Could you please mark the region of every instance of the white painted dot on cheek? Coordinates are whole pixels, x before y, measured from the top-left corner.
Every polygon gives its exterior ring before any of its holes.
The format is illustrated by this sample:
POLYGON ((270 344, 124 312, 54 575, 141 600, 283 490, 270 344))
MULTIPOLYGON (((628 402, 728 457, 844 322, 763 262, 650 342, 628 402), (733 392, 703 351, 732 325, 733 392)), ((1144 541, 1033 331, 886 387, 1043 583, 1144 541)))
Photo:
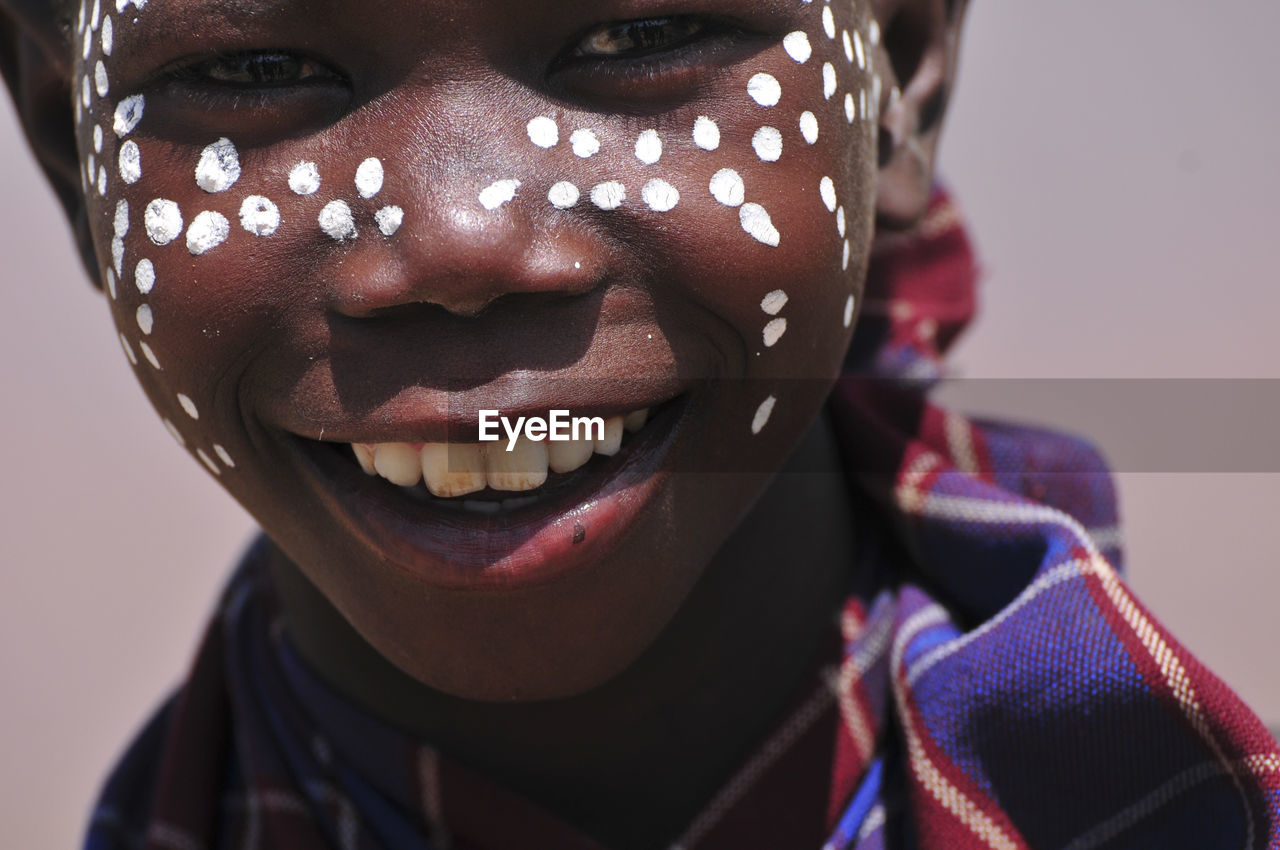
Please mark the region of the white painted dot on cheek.
POLYGON ((85 169, 92 177, 96 172, 96 159, 94 153, 89 153, 86 159, 85 169))
POLYGON ((95 0, 90 18, 90 26, 93 31, 97 31, 100 25, 101 7, 101 0, 95 0))
POLYGON ((168 418, 164 418, 163 421, 164 425, 170 434, 180 446, 185 447, 186 441, 177 428, 168 418))
POLYGON ((96 154, 101 154, 103 145, 103 133, 100 125, 95 125, 93 129, 93 145, 96 154))
POLYGON ((94 78, 96 91, 100 97, 105 97, 109 91, 109 81, 107 71, 104 63, 100 59, 95 63, 94 78))
POLYGON ((103 21, 101 32, 101 42, 103 54, 109 57, 113 49, 113 27, 112 20, 108 15, 103 21))
POLYGON ((113 221, 113 227, 114 235, 118 237, 122 237, 126 235, 129 229, 129 205, 127 200, 121 199, 117 203, 113 221))
POLYGON ((774 396, 771 395, 764 400, 758 408, 752 419, 751 428, 753 435, 757 435, 761 432, 768 422, 777 400, 774 396))
POLYGON ((81 103, 84 108, 88 108, 90 105, 92 96, 91 93, 91 86, 88 75, 85 75, 82 80, 81 91, 81 103))
POLYGON ((162 370, 162 367, 157 357, 152 349, 146 341, 140 341, 139 347, 147 361, 157 370, 162 370))
POLYGON ((848 30, 844 30, 842 34, 843 47, 848 62, 851 63, 854 61, 854 50, 850 34, 848 30))
POLYGON ((627 197, 624 185, 617 181, 608 181, 597 185, 591 190, 590 197, 593 203, 602 210, 614 210, 621 206, 627 197))
POLYGON ((164 199, 155 199, 149 203, 144 214, 144 225, 149 237, 154 244, 162 246, 168 244, 178 237, 182 231, 184 222, 177 204, 172 201, 164 199))
POLYGON ((761 301, 761 308, 766 314, 773 315, 777 315, 785 306, 789 299, 783 290, 779 289, 770 292, 761 301))
POLYGON ((298 163, 291 169, 288 179, 289 188, 296 194, 302 196, 308 196, 318 191, 321 185, 321 178, 315 162, 304 161, 298 163))
POLYGON ((186 244, 189 251, 192 255, 202 255, 223 243, 228 237, 230 233, 230 225, 226 217, 220 213, 211 211, 203 211, 194 218, 187 231, 186 244))
POLYGON ((864 120, 868 120, 869 116, 867 106, 867 98, 865 89, 859 90, 859 113, 864 120))
POLYGON ((680 195, 677 189, 669 183, 661 179, 653 179, 642 188, 642 198, 648 207, 656 212, 667 212, 679 204, 680 195))
POLYGON ((85 28, 86 10, 82 3, 79 8, 77 23, 77 33, 83 33, 85 28))
POLYGON ((822 23, 824 31, 829 39, 834 39, 836 36, 836 27, 833 13, 830 6, 825 6, 822 12, 822 23))
POLYGON ((201 449, 196 449, 196 454, 199 460, 216 476, 220 476, 221 472, 214 461, 201 449))
POLYGON ((711 178, 709 189, 713 197, 721 204, 732 207, 740 207, 745 201, 745 187, 743 179, 737 171, 726 168, 719 171, 711 178))
POLYGON ((836 92, 837 86, 837 78, 834 66, 829 62, 823 64, 823 91, 825 99, 830 100, 836 92))
POLYGON ((857 56, 857 64, 861 70, 866 70, 866 55, 861 33, 855 30, 853 35, 855 51, 857 56))
POLYGON ((820 182, 820 195, 824 204, 830 212, 834 212, 837 206, 837 197, 834 183, 830 177, 824 176, 820 182))
POLYGON ((190 418, 194 420, 199 420, 199 413, 197 408, 193 401, 186 395, 179 393, 176 397, 180 405, 190 418))
POLYGON ((788 321, 784 318, 775 318, 766 324, 763 330, 763 342, 766 347, 772 347, 779 341, 786 331, 788 321))
POLYGON ((479 193, 478 200, 484 208, 491 211, 514 199, 521 182, 514 179, 507 179, 494 182, 479 193))
POLYGON ((96 185, 99 196, 106 196, 108 177, 105 166, 99 166, 96 185))
POLYGON ((134 274, 134 280, 137 290, 143 295, 147 295, 153 290, 155 283, 155 273, 153 263, 148 259, 144 258, 138 262, 134 274))
POLYGON ((752 77, 748 83, 748 94, 760 105, 766 107, 774 106, 781 100, 781 87, 777 80, 772 75, 765 73, 758 73, 752 77))
POLYGON ((647 165, 655 164, 662 158, 663 146, 661 139, 656 130, 650 129, 640 134, 635 145, 635 156, 643 163, 647 165))
POLYGON ((384 171, 381 161, 375 157, 370 157, 363 161, 357 169, 355 177, 355 183, 359 196, 365 199, 370 199, 381 191, 384 181, 384 171))
POLYGON ((152 333, 154 326, 154 317, 152 309, 149 305, 143 304, 137 308, 135 316, 137 324, 143 334, 148 335, 152 333))
POLYGON ((138 366, 138 360, 128 340, 122 332, 119 336, 120 341, 125 354, 130 363, 134 366, 138 366))
POLYGON ((225 448, 219 444, 214 444, 213 449, 218 458, 229 468, 235 468, 235 464, 231 457, 225 448))
POLYGON ((851 254, 851 247, 849 241, 845 240, 843 245, 842 266, 842 270, 847 271, 850 262, 851 254))
POLYGON ((846 217, 844 207, 840 206, 836 212, 836 222, 839 235, 843 238, 846 233, 846 217))
POLYGON ((241 168, 236 147, 229 139, 223 137, 208 146, 203 150, 195 171, 196 184, 207 193, 218 193, 225 191, 237 182, 241 174, 241 168))
POLYGON ((801 134, 807 144, 813 145, 819 140, 819 125, 816 116, 811 111, 805 111, 800 118, 799 126, 801 134))
POLYGON ((529 121, 526 129, 531 142, 541 148, 548 149, 557 145, 559 141, 559 129, 555 120, 545 116, 539 116, 529 121))
POLYGON ((392 205, 381 208, 376 212, 374 217, 381 233, 385 236, 391 236, 395 234, 403 223, 404 212, 401 207, 392 205))
POLYGON ((117 276, 123 275, 123 261, 125 250, 124 242, 122 237, 114 237, 111 242, 112 258, 114 269, 117 276))
POLYGON ((848 329, 851 326, 855 303, 854 295, 849 295, 845 304, 843 318, 843 326, 848 329))
POLYGON ((124 137, 134 130, 142 118, 145 110, 145 97, 139 94, 127 97, 118 104, 114 112, 113 130, 118 137, 124 137))
POLYGON ((783 40, 784 49, 793 60, 801 64, 807 63, 812 54, 812 48, 807 34, 802 31, 796 31, 787 35, 783 40))
POLYGON ((260 195, 252 195, 245 198, 239 210, 239 218, 242 228, 255 236, 264 237, 273 235, 279 227, 281 219, 278 207, 269 199, 260 195))
POLYGON ((717 150, 721 142, 721 134, 717 124, 707 116, 699 116, 695 122, 693 130, 693 137, 696 147, 706 151, 712 151, 717 150))
POLYGON ((82 58, 87 60, 92 51, 92 44, 93 38, 92 31, 85 31, 83 38, 81 51, 82 55, 82 58))
POLYGON ((746 203, 739 209, 740 222, 745 232, 761 243, 776 248, 780 243, 780 233, 774 226, 768 213, 762 206, 752 203, 746 203))
POLYGON ((352 212, 348 204, 341 200, 335 200, 328 203, 321 211, 318 217, 318 222, 323 232, 337 241, 343 241, 357 238, 357 232, 352 212))
POLYGON ((847 120, 850 124, 854 121, 855 115, 855 103, 851 93, 846 93, 844 103, 844 108, 847 120))
POLYGON ((869 23, 868 32, 870 40, 872 45, 879 45, 881 38, 881 31, 880 26, 877 20, 873 18, 869 23))
POLYGON ((599 152, 601 145, 595 133, 589 129, 577 129, 570 135, 570 143, 574 154, 580 158, 589 158, 599 152))
POLYGON ((550 203, 558 209, 568 209, 576 205, 580 198, 580 191, 572 182, 562 181, 553 185, 550 189, 547 196, 550 203))
POLYGON ((753 136, 752 145, 758 157, 764 162, 776 162, 781 157, 783 148, 783 140, 781 132, 775 128, 766 126, 759 129, 753 136))
POLYGON ((114 300, 116 297, 116 276, 114 270, 108 267, 106 274, 106 282, 107 288, 110 298, 114 300))

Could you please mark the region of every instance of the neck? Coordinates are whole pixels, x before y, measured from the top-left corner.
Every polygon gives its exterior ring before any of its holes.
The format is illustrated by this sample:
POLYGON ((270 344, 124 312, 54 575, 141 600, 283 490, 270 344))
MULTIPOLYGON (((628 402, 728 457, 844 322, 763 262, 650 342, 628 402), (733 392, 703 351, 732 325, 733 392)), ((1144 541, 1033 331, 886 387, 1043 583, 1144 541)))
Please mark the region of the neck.
POLYGON ((374 714, 517 791, 613 847, 648 847, 670 841, 697 813, 762 736, 801 683, 842 602, 846 576, 853 559, 852 504, 840 467, 835 437, 824 412, 718 554, 671 623, 630 668, 599 687, 568 699, 529 703, 481 703, 451 697, 406 676, 370 647, 282 553, 273 551, 272 570, 291 639, 302 656, 332 686, 374 714), (633 802, 645 799, 643 813, 633 802))

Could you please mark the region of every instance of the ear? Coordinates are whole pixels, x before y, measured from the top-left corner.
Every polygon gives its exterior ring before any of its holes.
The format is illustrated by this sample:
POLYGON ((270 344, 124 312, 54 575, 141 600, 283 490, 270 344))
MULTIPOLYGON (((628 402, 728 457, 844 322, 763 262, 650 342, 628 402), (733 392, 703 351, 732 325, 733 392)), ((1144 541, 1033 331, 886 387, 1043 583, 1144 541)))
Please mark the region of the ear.
POLYGON ((72 20, 62 11, 68 4, 46 0, 0 0, 0 69, 14 102, 30 148, 68 216, 82 261, 94 284, 100 286, 100 276, 90 234, 76 141, 71 91, 72 51, 70 43, 72 20))
POLYGON ((876 67, 881 76, 879 125, 880 165, 877 200, 877 216, 880 229, 898 230, 910 228, 922 217, 930 197, 940 131, 956 75, 961 29, 968 4, 967 0, 872 0, 872 8, 883 35, 875 49, 876 67))

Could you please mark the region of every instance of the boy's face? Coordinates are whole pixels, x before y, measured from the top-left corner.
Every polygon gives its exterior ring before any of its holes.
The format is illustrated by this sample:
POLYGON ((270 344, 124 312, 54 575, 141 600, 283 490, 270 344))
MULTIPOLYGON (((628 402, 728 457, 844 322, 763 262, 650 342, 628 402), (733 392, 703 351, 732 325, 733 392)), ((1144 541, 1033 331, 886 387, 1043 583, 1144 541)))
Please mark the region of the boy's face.
MULTIPOLYGON (((654 638, 818 411, 848 343, 872 233, 881 47, 867 4, 845 0, 485 0, 376 0, 364 3, 87 0, 76 36, 77 136, 96 252, 122 343, 149 397, 171 431, 259 521, 289 557, 379 651, 420 680, 456 694, 486 698, 555 696, 585 689, 618 671, 654 638), (405 475, 402 443, 477 443, 480 409, 544 417, 552 408, 607 418, 649 408, 651 418, 613 457, 602 454, 503 505, 491 490, 443 500, 387 481, 405 475), (386 453, 369 476, 357 465, 356 442, 386 453)), ((536 483, 546 462, 539 443, 519 466, 512 488, 536 483)), ((507 443, 488 445, 488 484, 507 443)))

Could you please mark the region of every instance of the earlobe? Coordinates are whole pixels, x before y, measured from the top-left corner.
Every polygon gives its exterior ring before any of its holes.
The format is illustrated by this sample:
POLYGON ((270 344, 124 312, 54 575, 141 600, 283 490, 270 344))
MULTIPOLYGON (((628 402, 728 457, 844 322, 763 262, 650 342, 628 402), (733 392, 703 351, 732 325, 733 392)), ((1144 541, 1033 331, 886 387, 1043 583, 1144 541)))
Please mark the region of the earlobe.
POLYGON ((24 0, 0 0, 0 66, 30 147, 68 217, 82 261, 94 285, 101 287, 98 265, 91 238, 76 141, 70 86, 71 50, 63 32, 65 22, 59 22, 47 2, 37 3, 24 0))
POLYGON ((877 222, 881 230, 905 230, 917 223, 929 203, 942 121, 955 77, 962 23, 967 5, 966 0, 873 0, 872 6, 883 35, 876 49, 877 69, 881 79, 879 90, 879 167, 877 198, 877 222))

